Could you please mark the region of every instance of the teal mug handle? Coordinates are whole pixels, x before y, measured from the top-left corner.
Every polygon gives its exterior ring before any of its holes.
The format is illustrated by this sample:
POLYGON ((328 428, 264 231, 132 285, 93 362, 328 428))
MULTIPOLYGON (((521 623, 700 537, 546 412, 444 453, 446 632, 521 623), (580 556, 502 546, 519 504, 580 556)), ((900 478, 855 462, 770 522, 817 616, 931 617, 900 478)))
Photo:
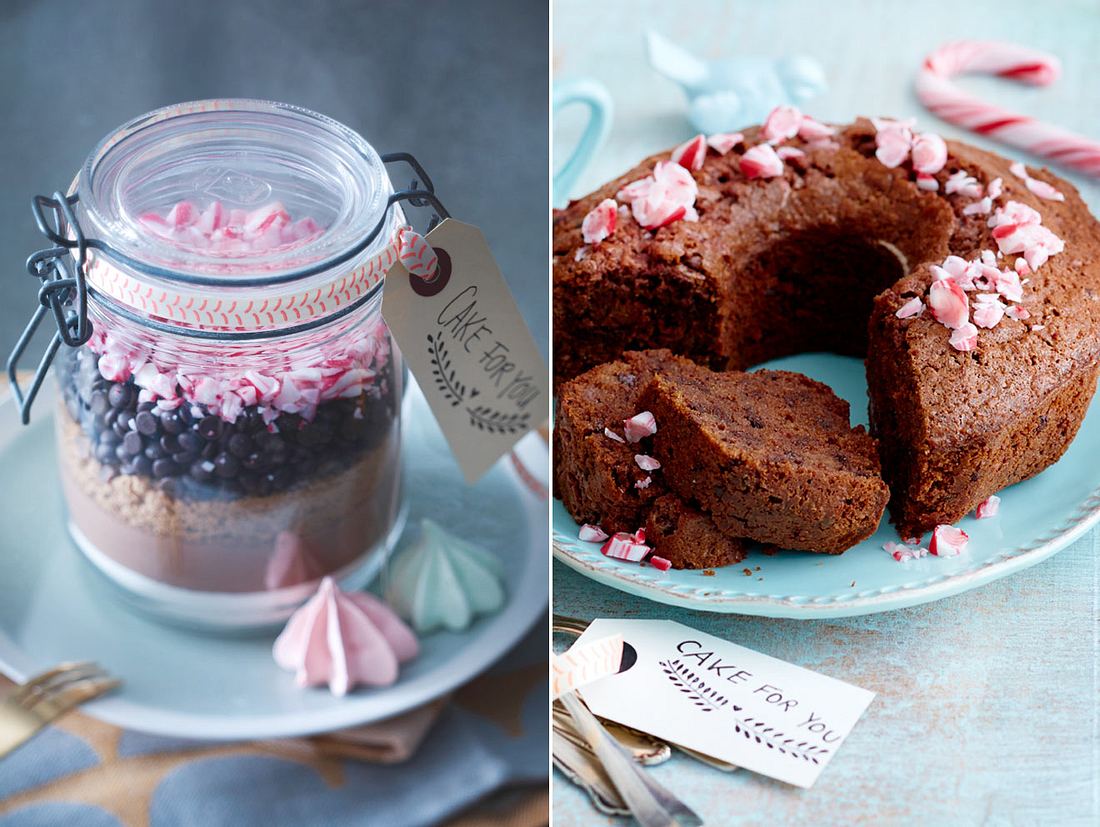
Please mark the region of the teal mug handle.
POLYGON ((602 84, 590 79, 580 79, 555 84, 553 94, 553 110, 556 114, 560 109, 573 104, 584 104, 589 110, 588 121, 579 140, 567 159, 553 176, 553 196, 555 205, 564 205, 580 176, 607 139, 613 114, 613 104, 610 94, 602 84))

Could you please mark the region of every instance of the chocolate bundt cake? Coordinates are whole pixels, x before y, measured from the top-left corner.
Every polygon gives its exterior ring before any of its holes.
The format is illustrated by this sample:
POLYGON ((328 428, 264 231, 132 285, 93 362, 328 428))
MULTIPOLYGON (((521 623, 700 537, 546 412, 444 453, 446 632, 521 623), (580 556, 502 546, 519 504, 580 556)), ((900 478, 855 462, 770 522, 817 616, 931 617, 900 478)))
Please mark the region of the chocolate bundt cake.
POLYGON ((554 459, 554 492, 577 522, 597 525, 608 534, 646 529, 646 542, 677 568, 704 568, 738 562, 745 557, 745 541, 724 534, 693 504, 668 490, 661 470, 645 471, 636 459, 651 450, 651 438, 628 442, 623 422, 642 412, 637 399, 658 370, 673 371, 693 364, 665 350, 623 354, 621 360, 598 366, 559 387, 553 437, 554 459))
POLYGON ((912 132, 907 123, 861 120, 835 130, 787 110, 742 134, 700 137, 674 151, 653 156, 616 180, 555 213, 553 295, 556 383, 633 349, 665 348, 717 369, 740 369, 787 354, 821 350, 866 357, 872 432, 879 440, 884 477, 891 487, 891 516, 903 536, 917 535, 941 523, 954 523, 997 490, 1036 474, 1060 457, 1076 433, 1096 386, 1100 333, 1100 231, 1073 186, 1044 170, 1031 169, 970 146, 912 132))
POLYGON ((653 414, 659 426, 652 445, 668 486, 679 495, 696 499, 722 532, 785 548, 839 554, 874 533, 885 510, 890 492, 882 479, 875 440, 861 426, 850 428, 848 403, 836 396, 829 387, 796 372, 772 371, 715 373, 706 368, 691 366, 667 376, 657 372, 639 397, 640 406, 653 414))

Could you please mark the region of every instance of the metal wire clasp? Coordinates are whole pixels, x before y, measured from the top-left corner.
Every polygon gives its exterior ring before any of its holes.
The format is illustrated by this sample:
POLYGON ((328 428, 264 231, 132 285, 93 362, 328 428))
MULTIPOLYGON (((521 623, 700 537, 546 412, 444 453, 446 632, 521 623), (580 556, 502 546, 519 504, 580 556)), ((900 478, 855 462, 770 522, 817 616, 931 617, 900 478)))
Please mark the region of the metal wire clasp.
POLYGON ((72 208, 79 198, 75 195, 67 197, 56 191, 52 198, 39 195, 32 200, 32 211, 38 228, 55 246, 38 251, 28 258, 26 266, 29 273, 41 281, 38 294, 39 304, 8 359, 7 374, 24 424, 29 423, 30 411, 51 362, 62 343, 70 347, 80 347, 92 337, 93 327, 87 311, 88 294, 85 274, 87 243, 72 208), (52 313, 57 329, 35 372, 31 385, 25 392, 19 383, 17 372, 18 363, 48 311, 52 313), (52 226, 45 212, 48 208, 54 214, 52 226))

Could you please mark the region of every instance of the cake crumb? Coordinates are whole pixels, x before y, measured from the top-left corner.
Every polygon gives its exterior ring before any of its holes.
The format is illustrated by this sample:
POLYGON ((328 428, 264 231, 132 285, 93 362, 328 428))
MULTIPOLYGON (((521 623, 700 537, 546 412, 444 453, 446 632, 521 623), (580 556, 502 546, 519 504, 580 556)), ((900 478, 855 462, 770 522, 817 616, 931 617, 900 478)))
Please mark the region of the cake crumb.
POLYGON ((761 568, 758 564, 756 567, 755 565, 754 571, 760 571, 761 569, 761 568))
POLYGON ((780 550, 778 546, 773 544, 764 544, 761 550, 763 554, 767 556, 775 556, 780 550))
POLYGON ((752 572, 752 570, 747 567, 743 569, 743 574, 746 576, 751 576, 752 572))
POLYGON ((850 587, 854 588, 856 585, 856 581, 854 580, 850 582, 850 587))
POLYGON ((706 569, 701 573, 705 576, 712 577, 716 575, 715 570, 711 569, 706 569))

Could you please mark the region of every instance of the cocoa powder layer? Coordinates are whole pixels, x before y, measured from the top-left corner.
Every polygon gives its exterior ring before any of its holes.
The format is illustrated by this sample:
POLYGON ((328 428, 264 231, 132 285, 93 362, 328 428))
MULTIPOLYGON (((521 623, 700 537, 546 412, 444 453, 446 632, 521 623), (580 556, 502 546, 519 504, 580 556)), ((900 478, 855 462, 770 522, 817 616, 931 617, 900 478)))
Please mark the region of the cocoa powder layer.
MULTIPOLYGON (((791 140, 806 156, 786 162, 781 177, 747 180, 739 169, 737 152, 708 154, 696 178, 698 222, 679 221, 649 232, 630 219, 620 221, 614 235, 597 245, 584 245, 580 224, 590 209, 626 184, 647 176, 663 152, 554 215, 553 319, 556 383, 632 349, 663 347, 717 369, 742 368, 787 354, 819 350, 866 356, 872 433, 880 439, 884 475, 892 490, 892 518, 905 537, 958 520, 990 494, 1040 471, 1064 453, 1093 394, 1100 351, 1100 229, 1072 185, 1043 169, 1028 170, 1065 194, 1065 202, 1043 200, 1030 192, 1002 157, 950 140, 948 164, 937 174, 938 192, 919 190, 906 167, 888 169, 875 158, 875 128, 862 118, 837 134, 838 148, 813 147, 791 140), (981 330, 975 350, 958 352, 947 343, 949 332, 928 314, 899 320, 895 311, 912 296, 924 296, 932 278, 928 265, 954 254, 969 260, 997 247, 985 216, 962 213, 973 199, 945 193, 946 178, 959 171, 972 175, 983 188, 997 177, 1004 182, 998 205, 1014 200, 1038 210, 1045 225, 1065 242, 1065 251, 1049 259, 1025 287, 1023 305, 1032 316, 1025 321, 1006 318, 991 330, 981 330)), ((758 143, 758 129, 745 130, 747 144, 758 143)))
POLYGON ((251 592, 291 586, 343 568, 383 540, 393 524, 399 504, 400 470, 397 426, 377 449, 365 453, 360 461, 335 474, 315 477, 277 495, 202 500, 178 499, 159 489, 151 480, 136 475, 113 474, 93 457, 85 434, 62 407, 55 417, 62 481, 72 522, 100 551, 134 571, 170 585, 191 589, 222 592, 251 592))

